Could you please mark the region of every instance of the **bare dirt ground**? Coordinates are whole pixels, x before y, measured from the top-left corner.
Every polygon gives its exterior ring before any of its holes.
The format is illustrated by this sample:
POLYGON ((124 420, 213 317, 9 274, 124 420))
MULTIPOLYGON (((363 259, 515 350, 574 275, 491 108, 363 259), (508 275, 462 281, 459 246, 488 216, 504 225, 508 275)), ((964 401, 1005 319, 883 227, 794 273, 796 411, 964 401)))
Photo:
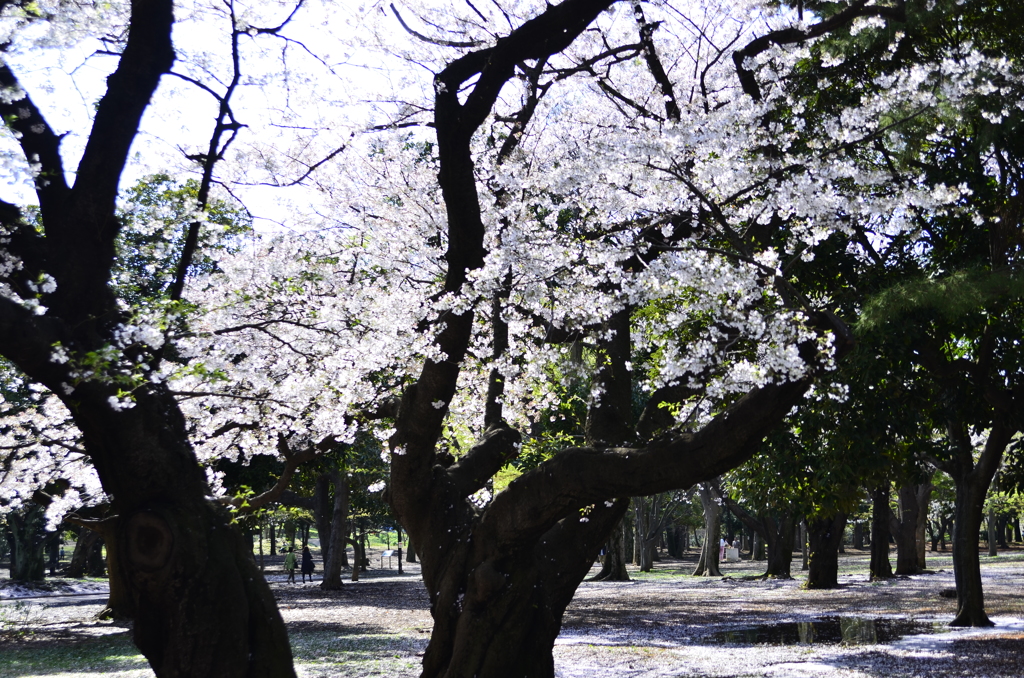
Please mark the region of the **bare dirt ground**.
MULTIPOLYGON (((745 579, 762 571, 764 563, 725 563, 722 578, 693 578, 690 562, 662 560, 651 574, 634 573, 633 582, 583 583, 565 616, 563 631, 555 646, 556 675, 565 678, 696 676, 805 676, 901 678, 963 676, 1015 677, 1024 675, 1024 549, 1002 551, 997 558, 982 557, 987 610, 998 626, 982 630, 950 630, 943 625, 952 618, 955 601, 939 594, 954 585, 949 554, 928 554, 932 573, 873 584, 867 581, 867 554, 850 550, 841 560, 841 588, 830 591, 803 590, 798 561, 794 563, 794 581, 765 581, 745 579), (758 626, 773 629, 832 616, 849 620, 918 621, 928 633, 881 644, 811 643, 784 645, 752 641, 746 637, 758 626)), ((427 597, 415 564, 399 577, 395 569, 376 568, 339 592, 323 592, 314 584, 288 584, 272 563, 268 576, 289 629, 299 674, 306 677, 365 676, 416 676, 431 626, 427 597)), ((103 600, 53 596, 0 604, 0 677, 152 676, 149 669, 130 643, 127 626, 94 620, 103 600)))

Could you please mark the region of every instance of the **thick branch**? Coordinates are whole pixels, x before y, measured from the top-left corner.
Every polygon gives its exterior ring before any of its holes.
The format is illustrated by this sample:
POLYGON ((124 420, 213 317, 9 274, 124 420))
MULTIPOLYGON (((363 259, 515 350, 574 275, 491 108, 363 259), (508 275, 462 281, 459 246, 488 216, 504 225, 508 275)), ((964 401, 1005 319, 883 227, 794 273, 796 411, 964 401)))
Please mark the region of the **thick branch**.
POLYGON ((489 428, 477 444, 455 464, 449 468, 447 472, 457 494, 463 498, 482 488, 495 473, 519 454, 521 442, 521 434, 516 430, 504 425, 489 428))
POLYGON ((324 441, 317 445, 308 447, 298 452, 291 451, 284 437, 280 436, 278 442, 279 451, 285 459, 285 466, 275 485, 268 490, 257 496, 247 500, 241 497, 224 498, 223 502, 227 505, 235 507, 240 514, 247 514, 252 513, 272 502, 277 501, 288 486, 297 468, 302 464, 313 459, 331 444, 324 441))
MULTIPOLYGON (((513 75, 517 64, 532 60, 542 60, 566 48, 613 0, 567 0, 524 24, 492 47, 465 55, 452 63, 435 77, 435 121, 440 169, 438 178, 446 208, 448 231, 447 271, 444 283, 444 292, 458 294, 470 271, 483 266, 485 236, 470 144, 471 137, 488 115, 502 88, 513 75), (478 79, 462 105, 459 94, 464 83, 478 74, 478 79)), ((437 346, 446 357, 443 361, 426 363, 416 384, 405 392, 397 424, 397 433, 392 443, 396 448, 405 447, 392 465, 393 479, 402 489, 400 503, 416 501, 416 490, 426 491, 421 480, 428 474, 448 404, 454 395, 459 374, 459 366, 468 348, 473 325, 473 313, 468 311, 458 315, 444 314, 436 323, 444 327, 437 339, 437 346)))
POLYGON ((16 76, 5 63, 0 63, 0 87, 8 94, 0 98, 0 113, 9 128, 14 131, 26 159, 31 163, 37 164, 36 191, 44 218, 55 204, 66 198, 69 188, 66 182, 64 166, 59 149, 61 138, 51 128, 28 94, 24 93, 16 76))
MULTIPOLYGON (((121 175, 142 116, 162 75, 169 71, 175 57, 171 41, 173 1, 168 0, 133 0, 131 21, 128 39, 117 68, 107 79, 107 90, 98 106, 92 130, 80 163, 73 192, 75 207, 97 219, 113 213, 121 175)), ((115 234, 106 236, 112 239, 115 234)))
POLYGON ((677 434, 660 438, 641 448, 612 448, 603 450, 580 448, 566 450, 511 483, 505 491, 497 496, 484 514, 480 536, 496 549, 511 548, 545 530, 574 508, 617 497, 645 495, 687 487, 714 477, 744 462, 752 456, 769 430, 780 422, 811 385, 811 377, 798 381, 764 386, 751 391, 695 434, 677 434))
POLYGON ((640 0, 632 0, 635 21, 638 26, 645 59, 651 73, 658 85, 664 101, 666 116, 669 121, 679 122, 681 112, 677 102, 673 86, 665 70, 654 45, 653 36, 654 30, 658 27, 658 23, 651 24, 646 20, 640 0))

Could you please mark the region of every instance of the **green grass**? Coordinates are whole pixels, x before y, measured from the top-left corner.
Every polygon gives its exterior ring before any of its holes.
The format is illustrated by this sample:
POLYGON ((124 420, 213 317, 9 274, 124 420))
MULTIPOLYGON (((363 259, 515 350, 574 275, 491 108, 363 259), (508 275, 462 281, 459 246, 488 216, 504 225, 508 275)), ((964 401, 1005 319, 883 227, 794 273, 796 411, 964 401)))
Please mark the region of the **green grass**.
POLYGON ((291 634, 291 642, 297 671, 300 676, 385 676, 419 673, 420 659, 415 653, 424 651, 426 636, 419 637, 402 634, 360 634, 354 630, 342 630, 307 630, 291 634))
POLYGON ((145 659, 134 646, 127 632, 117 634, 79 640, 73 642, 47 641, 37 642, 28 637, 21 637, 25 642, 13 646, 4 642, 2 663, 0 663, 0 674, 5 678, 40 676, 103 676, 107 678, 138 678, 154 676, 145 659))
MULTIPOLYGON (((38 640, 30 635, 9 631, 0 637, 0 678, 19 678, 42 677, 81 678, 96 676, 106 678, 148 678, 154 675, 144 658, 133 645, 127 632, 72 641, 56 640, 38 640)), ((328 630, 309 629, 290 633, 297 674, 304 677, 389 676, 418 673, 420 660, 415 653, 422 652, 426 644, 426 635, 408 634, 361 634, 355 629, 328 630)))

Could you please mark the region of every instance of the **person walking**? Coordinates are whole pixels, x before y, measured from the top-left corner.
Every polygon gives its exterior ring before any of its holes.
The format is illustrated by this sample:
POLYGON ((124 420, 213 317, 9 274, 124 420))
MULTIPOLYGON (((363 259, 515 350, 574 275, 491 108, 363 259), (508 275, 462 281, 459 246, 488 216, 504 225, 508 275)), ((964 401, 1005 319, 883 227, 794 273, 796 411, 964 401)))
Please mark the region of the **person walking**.
POLYGON ((288 573, 288 577, 287 581, 291 583, 295 583, 295 572, 297 565, 297 559, 293 547, 289 547, 287 553, 284 563, 284 568, 288 573))
POLYGON ((302 581, 304 582, 307 575, 309 576, 309 580, 312 584, 312 576, 315 566, 311 553, 308 546, 304 547, 302 552, 301 571, 302 581))

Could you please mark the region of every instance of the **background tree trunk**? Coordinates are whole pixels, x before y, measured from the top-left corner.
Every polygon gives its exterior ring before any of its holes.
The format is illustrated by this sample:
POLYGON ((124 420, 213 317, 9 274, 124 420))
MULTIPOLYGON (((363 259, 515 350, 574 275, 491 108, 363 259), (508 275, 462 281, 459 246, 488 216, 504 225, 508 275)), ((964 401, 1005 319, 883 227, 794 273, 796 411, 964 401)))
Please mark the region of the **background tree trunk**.
POLYGON ((343 566, 343 557, 346 553, 346 526, 348 510, 348 481, 344 467, 331 471, 330 478, 333 486, 334 494, 333 508, 330 532, 330 541, 327 559, 325 563, 323 579, 320 585, 323 590, 339 590, 342 586, 341 574, 343 566))
POLYGON ((801 570, 805 571, 809 570, 809 555, 808 532, 809 532, 806 519, 803 519, 799 525, 799 538, 800 546, 799 546, 802 556, 802 563, 801 570))
POLYGON ((593 577, 592 581, 630 581, 626 565, 625 530, 625 517, 616 524, 606 544, 604 560, 601 571, 593 577))
POLYGON ((13 539, 11 558, 10 579, 19 582, 32 582, 45 580, 45 511, 41 506, 30 504, 21 510, 8 513, 8 521, 13 539))
POLYGON ((869 567, 869 576, 871 580, 892 579, 893 574, 889 557, 889 535, 890 515, 889 496, 890 492, 889 484, 885 483, 872 491, 872 504, 871 551, 869 567))
POLYGON ((895 538, 897 546, 897 556, 896 575, 910 575, 919 572, 919 557, 917 544, 918 526, 921 511, 918 499, 918 486, 913 484, 905 484, 898 489, 898 515, 891 513, 890 518, 890 528, 895 538))
POLYGON ((983 504, 988 485, 969 477, 955 482, 956 500, 952 543, 953 551, 954 575, 957 593, 957 613, 950 626, 986 627, 994 625, 985 613, 983 588, 981 580, 978 537, 980 531, 983 504))
POLYGON ((699 485, 699 495, 704 512, 705 524, 705 537, 699 561, 692 576, 723 576, 719 567, 721 522, 721 508, 716 495, 706 482, 699 485))
POLYGON ((765 526, 764 532, 767 554, 767 568, 764 577, 787 579, 792 577, 791 573, 795 522, 791 512, 775 517, 768 515, 762 516, 762 521, 765 526))
POLYGON ((828 589, 838 587, 838 549, 843 533, 846 520, 846 514, 841 513, 830 518, 820 518, 807 521, 807 529, 810 555, 807 588, 812 589, 828 589))
POLYGON ((100 522, 100 533, 103 537, 102 541, 106 547, 106 560, 108 576, 109 594, 105 608, 99 613, 98 618, 102 619, 123 620, 133 619, 137 611, 129 588, 121 576, 120 547, 114 528, 114 520, 100 522))
POLYGON ((81 578, 85 576, 88 555, 92 550, 94 544, 100 538, 98 533, 82 526, 79 530, 72 556, 66 572, 66 576, 74 578, 81 578))
POLYGON ((917 496, 918 510, 916 532, 917 560, 918 571, 923 573, 926 569, 926 561, 927 539, 926 532, 932 491, 934 487, 930 479, 924 483, 917 485, 917 496))

